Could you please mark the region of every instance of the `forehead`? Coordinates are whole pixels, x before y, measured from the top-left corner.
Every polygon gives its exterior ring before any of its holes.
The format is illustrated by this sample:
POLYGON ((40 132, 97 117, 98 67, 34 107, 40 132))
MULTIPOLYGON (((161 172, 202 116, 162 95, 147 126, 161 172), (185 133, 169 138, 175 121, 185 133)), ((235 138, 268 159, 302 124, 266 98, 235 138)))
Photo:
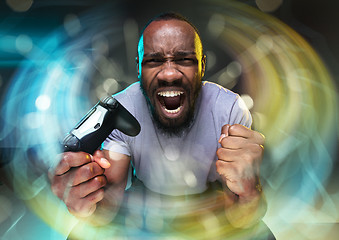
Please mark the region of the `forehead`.
POLYGON ((176 20, 163 20, 152 22, 145 30, 143 36, 144 52, 161 52, 165 54, 169 54, 178 51, 195 51, 196 46, 195 41, 198 36, 194 30, 191 25, 184 21, 176 20))

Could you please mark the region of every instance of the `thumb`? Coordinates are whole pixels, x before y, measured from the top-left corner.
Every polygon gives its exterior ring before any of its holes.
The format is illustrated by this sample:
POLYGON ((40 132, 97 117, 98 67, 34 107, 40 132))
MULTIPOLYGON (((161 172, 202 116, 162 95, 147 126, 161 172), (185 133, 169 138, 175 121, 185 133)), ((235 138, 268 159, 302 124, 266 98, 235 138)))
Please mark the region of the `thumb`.
POLYGON ((99 150, 98 150, 94 152, 93 157, 93 161, 94 161, 100 165, 100 167, 104 168, 105 169, 110 167, 111 165, 109 161, 105 158, 103 152, 99 150))
POLYGON ((232 125, 229 124, 227 124, 222 127, 222 128, 220 137, 218 142, 221 143, 221 142, 223 138, 228 136, 229 135, 228 131, 230 126, 232 125))

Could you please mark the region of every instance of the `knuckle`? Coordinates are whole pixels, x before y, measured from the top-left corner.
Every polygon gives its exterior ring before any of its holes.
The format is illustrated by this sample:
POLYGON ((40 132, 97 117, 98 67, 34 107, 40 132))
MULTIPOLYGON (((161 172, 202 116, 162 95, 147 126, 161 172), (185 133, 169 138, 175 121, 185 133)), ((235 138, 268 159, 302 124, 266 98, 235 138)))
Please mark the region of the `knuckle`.
POLYGON ((229 127, 229 131, 233 132, 232 133, 236 132, 240 130, 242 125, 238 124, 234 124, 229 127))
POLYGON ((85 165, 81 167, 80 168, 80 173, 79 173, 82 177, 87 179, 92 178, 93 175, 94 177, 94 167, 92 163, 90 163, 85 165))
POLYGON ((228 139, 228 137, 224 137, 221 141, 220 143, 222 147, 225 147, 227 145, 229 137, 228 139))
POLYGON ((223 168, 223 161, 219 160, 217 160, 216 163, 216 169, 218 172, 222 170, 221 169, 223 168))
POLYGON ((58 168, 59 168, 63 166, 68 165, 68 162, 66 156, 64 155, 62 159, 60 161, 57 167, 58 168))
POLYGON ((84 199, 79 199, 79 200, 72 202, 71 201, 67 204, 66 205, 70 213, 76 216, 81 217, 87 217, 91 215, 94 211, 96 208, 96 204, 94 204, 87 200, 84 201, 84 199), (75 204, 72 203, 76 202, 75 203, 75 204))
POLYGON ((63 196, 62 191, 60 191, 59 186, 55 184, 52 184, 51 186, 51 190, 55 196, 56 195, 58 198, 62 199, 62 194, 63 196))
POLYGON ((96 175, 100 175, 104 173, 104 169, 98 164, 99 163, 93 162, 94 171, 96 175))
POLYGON ((66 204, 67 207, 70 213, 74 215, 78 215, 82 213, 83 211, 84 213, 84 208, 83 204, 68 205, 66 204))
POLYGON ((93 184, 94 182, 95 187, 100 188, 106 185, 106 178, 103 176, 98 176, 93 179, 93 184))
POLYGON ((67 207, 67 208, 71 208, 74 209, 80 205, 81 204, 72 204, 75 202, 73 201, 72 200, 69 196, 64 198, 63 199, 63 200, 65 204, 67 207))
POLYGON ((74 205, 74 209, 75 209, 77 213, 84 213, 86 210, 86 205, 84 204, 79 204, 75 206, 74 205))
POLYGON ((103 190, 102 188, 98 190, 96 198, 96 202, 97 202, 101 201, 104 197, 104 188, 103 190))
POLYGON ((222 126, 222 132, 226 132, 227 128, 231 127, 230 126, 229 124, 226 124, 222 126))
POLYGON ((103 188, 101 188, 97 190, 93 193, 86 197, 86 199, 87 203, 94 204, 95 204, 100 201, 104 198, 104 195, 105 193, 103 188))
POLYGON ((76 187, 72 187, 69 189, 68 196, 73 198, 74 199, 79 199, 83 196, 81 196, 81 191, 79 186, 74 186, 76 187))
POLYGON ((87 164, 85 165, 80 168, 81 174, 83 176, 88 177, 92 175, 92 166, 91 164, 87 164))
POLYGON ((68 206, 66 203, 66 206, 68 210, 71 214, 75 214, 77 212, 76 209, 75 210, 72 206, 68 206))
POLYGON ((93 155, 95 157, 101 158, 104 157, 103 151, 101 150, 96 150, 93 155))
POLYGON ((61 161, 63 164, 67 164, 68 166, 68 161, 71 161, 72 159, 72 152, 67 152, 63 153, 60 163, 61 161))
POLYGON ((217 168, 221 166, 222 162, 221 160, 217 160, 216 162, 216 166, 217 168))
POLYGON ((50 184, 50 188, 53 194, 57 196, 58 198, 62 200, 64 195, 65 187, 66 186, 63 186, 61 182, 55 179, 53 179, 53 181, 51 185, 50 184))
POLYGON ((82 175, 88 178, 90 178, 94 176, 103 174, 104 170, 95 162, 91 162, 81 167, 82 175))
POLYGON ((262 156, 264 152, 264 150, 262 146, 258 144, 256 144, 252 146, 251 151, 253 154, 255 158, 262 156))
POLYGON ((224 151, 223 148, 218 148, 216 152, 216 153, 219 159, 220 157, 221 159, 221 155, 222 156, 224 151))

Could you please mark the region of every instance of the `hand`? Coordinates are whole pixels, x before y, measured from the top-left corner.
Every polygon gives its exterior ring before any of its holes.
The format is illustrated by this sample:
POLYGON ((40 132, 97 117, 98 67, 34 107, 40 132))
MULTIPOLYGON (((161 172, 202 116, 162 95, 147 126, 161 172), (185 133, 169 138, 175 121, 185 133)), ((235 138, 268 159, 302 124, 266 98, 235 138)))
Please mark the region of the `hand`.
POLYGON ((219 140, 221 147, 217 151, 218 159, 216 163, 217 171, 221 177, 224 183, 230 191, 227 190, 233 202, 236 200, 248 202, 257 197, 261 194, 261 189, 259 177, 260 164, 263 156, 263 152, 264 136, 258 132, 252 130, 241 125, 237 124, 231 126, 229 124, 222 126, 221 136, 219 140))
POLYGON ((51 187, 54 194, 64 201, 71 214, 72 214, 78 217, 87 217, 93 214, 96 208, 96 204, 104 198, 104 191, 103 187, 105 186, 107 181, 104 174, 105 168, 110 167, 110 163, 103 157, 103 153, 100 151, 96 151, 92 157, 89 153, 79 152, 69 152, 63 153, 62 157, 53 174, 50 175, 51 183, 51 187))

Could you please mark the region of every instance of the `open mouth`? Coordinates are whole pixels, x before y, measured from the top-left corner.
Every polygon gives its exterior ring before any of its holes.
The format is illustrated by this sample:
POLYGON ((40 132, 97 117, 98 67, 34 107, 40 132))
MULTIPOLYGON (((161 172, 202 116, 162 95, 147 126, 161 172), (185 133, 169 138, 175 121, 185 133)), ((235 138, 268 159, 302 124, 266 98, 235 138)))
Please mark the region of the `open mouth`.
POLYGON ((158 92, 158 99, 163 108, 166 112, 170 114, 174 114, 179 113, 182 108, 184 100, 184 92, 182 91, 160 91, 162 92, 158 92))

